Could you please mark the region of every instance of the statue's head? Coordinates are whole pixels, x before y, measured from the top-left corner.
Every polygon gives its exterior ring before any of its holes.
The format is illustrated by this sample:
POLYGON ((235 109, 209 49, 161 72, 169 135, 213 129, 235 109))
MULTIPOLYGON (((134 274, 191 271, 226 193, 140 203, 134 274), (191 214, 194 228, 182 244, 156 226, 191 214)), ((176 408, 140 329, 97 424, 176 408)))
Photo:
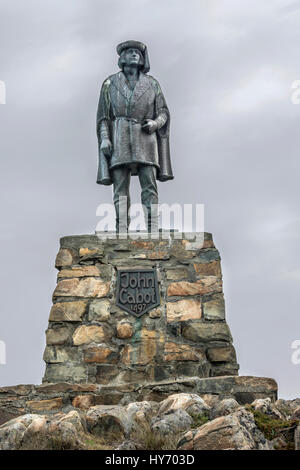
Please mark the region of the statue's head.
POLYGON ((117 51, 120 57, 118 64, 122 71, 125 65, 135 65, 139 67, 142 72, 146 73, 150 70, 150 66, 149 61, 146 45, 138 41, 130 40, 117 45, 117 51))

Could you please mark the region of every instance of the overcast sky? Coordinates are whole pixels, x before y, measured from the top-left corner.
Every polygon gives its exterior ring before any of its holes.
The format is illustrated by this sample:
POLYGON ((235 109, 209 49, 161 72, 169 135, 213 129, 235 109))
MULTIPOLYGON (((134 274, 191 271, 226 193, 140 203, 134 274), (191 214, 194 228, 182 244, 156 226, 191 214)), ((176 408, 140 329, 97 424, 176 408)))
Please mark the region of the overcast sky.
MULTIPOLYGON (((5 81, 7 90, 6 104, 0 106, 1 201, 1 290, 0 339, 7 345, 7 365, 0 365, 0 385, 40 383, 44 372, 43 353, 52 293, 56 283, 55 258, 61 236, 94 232, 97 223, 96 208, 100 202, 111 202, 111 188, 96 185, 97 147, 95 132, 95 116, 101 83, 109 75, 118 71, 115 47, 122 40, 137 39, 148 45, 152 75, 160 81, 171 112, 171 149, 175 181, 159 184, 160 202, 205 203, 205 230, 212 233, 222 257, 227 319, 233 334, 241 374, 273 377, 278 381, 280 397, 299 397, 300 366, 291 362, 291 343, 300 338, 299 293, 300 289, 299 146, 300 106, 291 103, 291 84, 300 77, 300 1, 288 0, 45 0, 0 0, 0 80, 5 81)), ((139 187, 135 178, 132 190, 134 203, 139 201, 139 187)))

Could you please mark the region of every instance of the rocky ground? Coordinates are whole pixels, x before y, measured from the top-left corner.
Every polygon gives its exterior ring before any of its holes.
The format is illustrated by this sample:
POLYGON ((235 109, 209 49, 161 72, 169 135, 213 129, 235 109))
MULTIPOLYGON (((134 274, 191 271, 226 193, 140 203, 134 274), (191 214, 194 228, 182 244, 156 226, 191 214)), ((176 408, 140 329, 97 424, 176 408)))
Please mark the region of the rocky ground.
POLYGON ((35 414, 25 414, 3 424, 0 428, 0 450, 37 449, 126 450, 221 450, 225 449, 240 450, 300 450, 300 399, 290 400, 279 400, 272 402, 270 398, 258 399, 247 405, 241 405, 233 398, 220 399, 217 395, 208 395, 200 399, 198 394, 184 393, 174 393, 160 402, 148 401, 133 402, 127 405, 103 405, 91 406, 87 396, 78 397, 77 409, 66 412, 35 414))

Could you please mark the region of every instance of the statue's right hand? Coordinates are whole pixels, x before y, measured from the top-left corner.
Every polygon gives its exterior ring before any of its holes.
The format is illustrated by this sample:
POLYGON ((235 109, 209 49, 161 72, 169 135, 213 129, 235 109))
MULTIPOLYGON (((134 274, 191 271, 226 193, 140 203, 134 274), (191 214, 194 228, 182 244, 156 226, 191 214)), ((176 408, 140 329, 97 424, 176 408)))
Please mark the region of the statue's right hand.
POLYGON ((112 144, 110 140, 108 139, 104 139, 101 143, 100 150, 103 152, 106 157, 110 157, 112 152, 112 144))

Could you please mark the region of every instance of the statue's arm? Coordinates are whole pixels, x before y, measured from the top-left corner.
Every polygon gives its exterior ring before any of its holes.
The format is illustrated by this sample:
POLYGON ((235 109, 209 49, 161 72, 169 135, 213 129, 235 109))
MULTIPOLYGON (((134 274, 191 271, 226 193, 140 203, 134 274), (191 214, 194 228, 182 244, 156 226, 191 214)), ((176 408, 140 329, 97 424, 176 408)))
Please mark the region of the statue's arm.
POLYGON ((166 111, 162 109, 159 113, 158 115, 154 121, 156 122, 157 126, 157 130, 161 129, 167 122, 168 120, 168 115, 166 111))
POLYGON ((109 126, 110 112, 110 96, 109 92, 110 80, 108 79, 104 81, 101 89, 98 107, 97 114, 97 134, 100 144, 100 148, 106 156, 111 156, 112 146, 109 126))
POLYGON ((143 125, 143 129, 150 134, 161 129, 164 130, 165 127, 169 120, 169 113, 164 96, 160 87, 159 83, 152 77, 151 77, 155 92, 155 119, 147 119, 145 124, 143 125))

